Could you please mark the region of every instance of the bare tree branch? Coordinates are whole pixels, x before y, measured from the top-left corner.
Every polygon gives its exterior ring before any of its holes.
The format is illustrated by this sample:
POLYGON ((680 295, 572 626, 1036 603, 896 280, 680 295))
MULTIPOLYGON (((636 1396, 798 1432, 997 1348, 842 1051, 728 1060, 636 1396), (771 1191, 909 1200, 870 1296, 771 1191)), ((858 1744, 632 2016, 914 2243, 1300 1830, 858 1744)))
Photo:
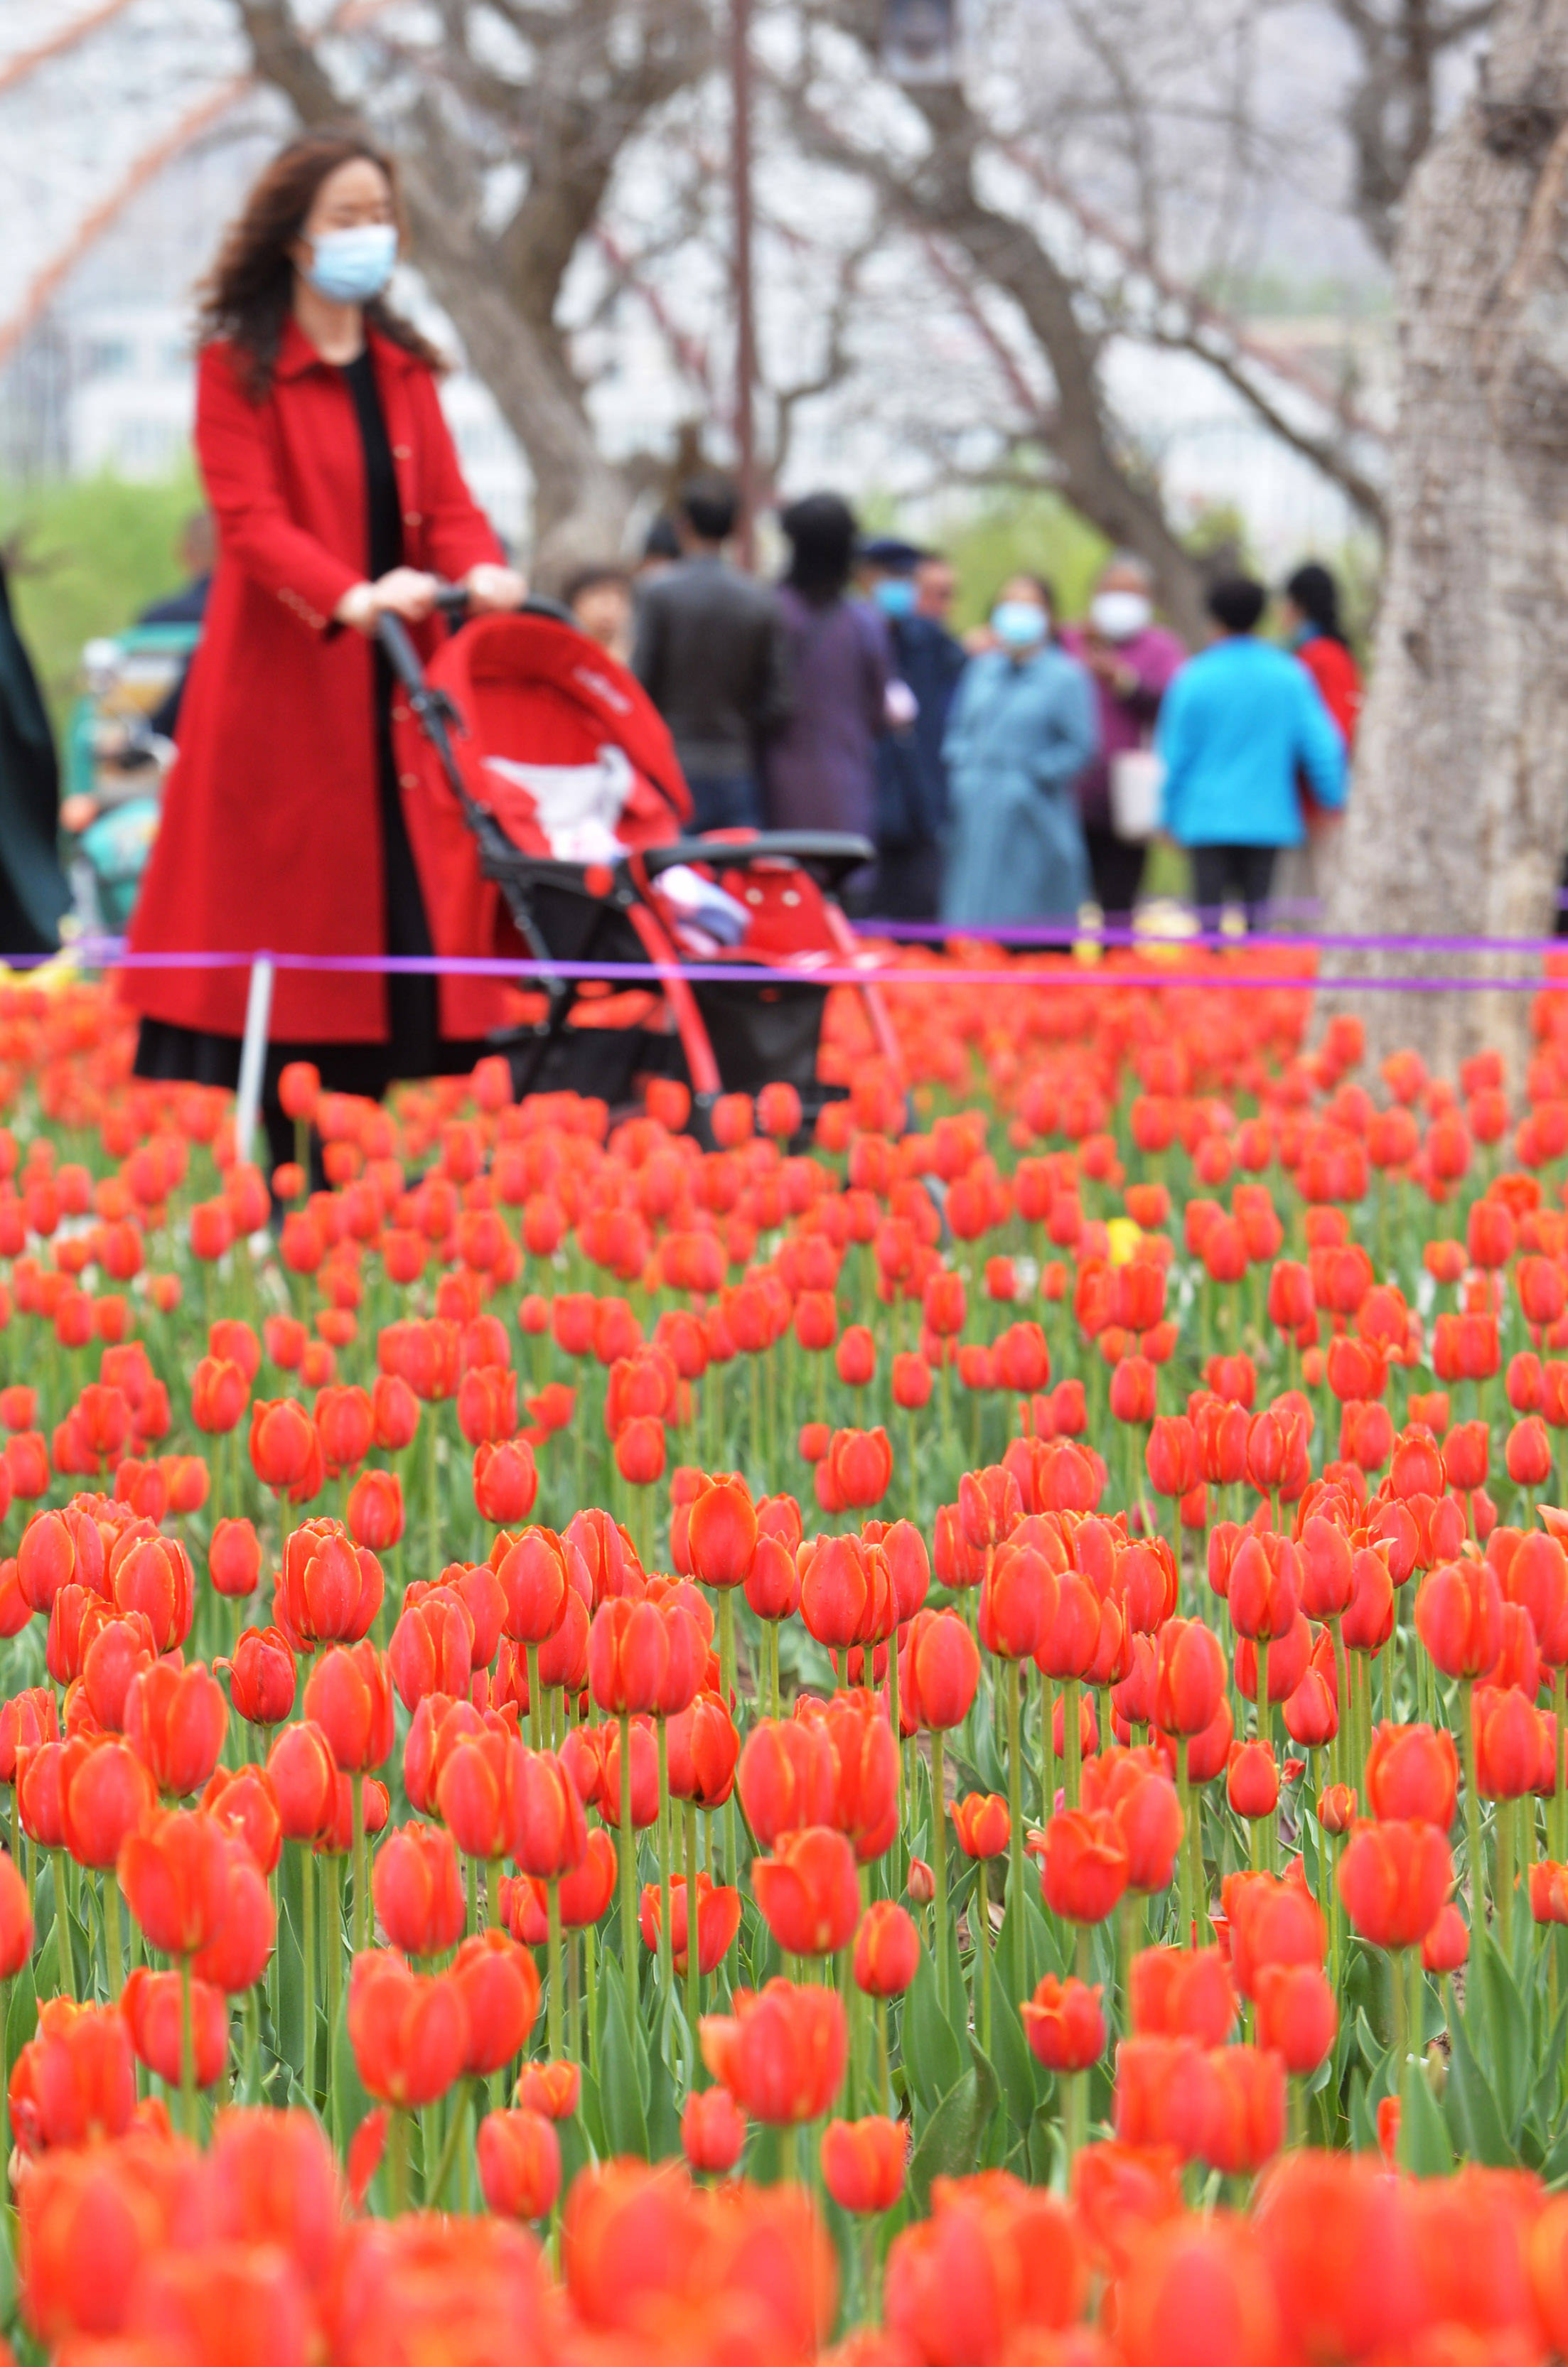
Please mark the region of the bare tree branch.
POLYGON ((1328 4, 1357 42, 1360 68, 1347 102, 1344 121, 1355 159, 1354 205, 1359 219, 1377 250, 1386 257, 1392 253, 1398 207, 1412 173, 1431 142, 1436 119, 1438 68, 1446 53, 1483 31, 1495 15, 1495 6, 1482 3, 1438 15, 1427 0, 1389 0, 1382 7, 1369 0, 1328 0, 1328 4))

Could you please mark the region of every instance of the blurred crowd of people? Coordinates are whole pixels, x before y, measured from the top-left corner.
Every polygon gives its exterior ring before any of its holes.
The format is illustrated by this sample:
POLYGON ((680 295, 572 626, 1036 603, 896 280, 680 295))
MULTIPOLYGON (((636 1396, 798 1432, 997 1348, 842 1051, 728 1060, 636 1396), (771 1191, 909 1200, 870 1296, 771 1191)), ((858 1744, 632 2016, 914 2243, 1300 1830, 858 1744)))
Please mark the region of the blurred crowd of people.
POLYGON ((897 537, 863 537, 849 504, 832 493, 811 494, 781 512, 788 564, 772 585, 741 572, 727 556, 740 514, 736 487, 713 475, 693 480, 653 528, 637 568, 585 569, 567 588, 567 602, 581 629, 630 664, 669 724, 694 799, 695 827, 852 832, 873 841, 877 859, 852 896, 862 916, 1001 929, 1082 915, 1125 918, 1141 900, 1150 844, 1163 834, 1189 853, 1194 902, 1205 917, 1236 910, 1251 923, 1274 899, 1284 914, 1314 898, 1316 845, 1345 800, 1361 688, 1331 575, 1315 561, 1298 568, 1272 603, 1267 586, 1236 573, 1214 581, 1208 595, 1211 640, 1193 653, 1158 617, 1152 571, 1126 551, 1109 559, 1080 619, 1066 621, 1049 582, 1021 573, 1002 583, 983 623, 960 635, 953 626, 958 578, 946 555, 897 537))

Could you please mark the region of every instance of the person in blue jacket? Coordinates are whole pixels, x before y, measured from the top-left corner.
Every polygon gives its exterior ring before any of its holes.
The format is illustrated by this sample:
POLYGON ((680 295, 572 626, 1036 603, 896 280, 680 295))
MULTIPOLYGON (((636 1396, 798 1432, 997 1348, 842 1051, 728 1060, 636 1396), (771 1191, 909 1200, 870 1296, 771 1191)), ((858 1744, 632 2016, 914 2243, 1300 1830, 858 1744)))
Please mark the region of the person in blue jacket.
POLYGON ((1310 675, 1291 653, 1256 637, 1268 596, 1262 584, 1237 575, 1214 583, 1206 602, 1219 638, 1179 672, 1165 697, 1155 742, 1166 767, 1163 793, 1164 826, 1191 855, 1195 902, 1205 912, 1238 900, 1253 923, 1267 903, 1279 850, 1303 844, 1306 827, 1296 780, 1300 769, 1320 806, 1338 809, 1346 796, 1346 746, 1310 675))
POLYGON ((958 684, 943 743, 950 802, 941 917, 955 926, 995 925, 1075 914, 1090 892, 1089 870, 1076 787, 1077 776, 1097 753, 1100 730, 1090 674, 1053 638, 1051 588, 1034 577, 1019 575, 1005 584, 989 619, 995 647, 971 660, 958 684))

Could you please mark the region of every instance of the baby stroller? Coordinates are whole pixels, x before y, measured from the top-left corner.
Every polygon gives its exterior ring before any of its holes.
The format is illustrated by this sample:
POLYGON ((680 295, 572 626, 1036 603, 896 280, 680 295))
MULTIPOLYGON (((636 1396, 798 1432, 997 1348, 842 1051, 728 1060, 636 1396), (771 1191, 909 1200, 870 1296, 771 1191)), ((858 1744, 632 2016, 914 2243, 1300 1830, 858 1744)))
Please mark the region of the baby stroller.
MULTIPOLYGON (((674 1075, 692 1088, 694 1131, 705 1138, 715 1098, 784 1080, 797 1088, 808 1127, 824 1102, 848 1091, 818 1078, 819 1043, 829 987, 809 972, 871 969, 832 893, 874 855, 865 839, 836 833, 683 835, 692 804, 665 725, 636 678, 551 605, 535 601, 520 611, 472 620, 442 646, 426 674, 402 626, 384 617, 378 629, 408 702, 393 706, 397 765, 422 876, 440 883, 429 917, 437 947, 563 964, 536 980, 543 997, 538 1019, 506 1041, 517 1095, 568 1089, 625 1105, 640 1076, 674 1075), (618 965, 659 968, 660 980, 618 989, 618 965)), ((897 1046, 871 975, 856 987, 874 1055, 897 1066, 897 1046)), ((462 594, 454 587, 442 606, 460 613, 462 594)))

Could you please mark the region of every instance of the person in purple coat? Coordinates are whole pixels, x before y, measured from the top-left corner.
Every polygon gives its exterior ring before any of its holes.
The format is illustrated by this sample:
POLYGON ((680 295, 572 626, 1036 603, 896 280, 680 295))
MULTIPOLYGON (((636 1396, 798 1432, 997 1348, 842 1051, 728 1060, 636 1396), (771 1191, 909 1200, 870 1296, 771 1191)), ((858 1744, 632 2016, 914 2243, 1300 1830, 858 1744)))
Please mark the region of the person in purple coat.
POLYGON ((854 832, 874 840, 876 796, 875 741, 886 727, 893 658, 887 627, 872 606, 846 597, 857 541, 856 519, 847 504, 834 494, 818 493, 794 503, 780 516, 792 556, 776 597, 785 628, 793 699, 790 717, 765 744, 763 770, 767 825, 773 829, 854 832))
POLYGON ((1154 622, 1152 572, 1134 553, 1115 553, 1101 573, 1084 624, 1063 630, 1063 644, 1086 665, 1095 681, 1100 723, 1100 750, 1077 784, 1097 903, 1107 915, 1130 913, 1141 886, 1146 851, 1144 844, 1117 837, 1111 821, 1111 775, 1116 757, 1126 753, 1150 747, 1163 695, 1189 653, 1178 636, 1154 622))

